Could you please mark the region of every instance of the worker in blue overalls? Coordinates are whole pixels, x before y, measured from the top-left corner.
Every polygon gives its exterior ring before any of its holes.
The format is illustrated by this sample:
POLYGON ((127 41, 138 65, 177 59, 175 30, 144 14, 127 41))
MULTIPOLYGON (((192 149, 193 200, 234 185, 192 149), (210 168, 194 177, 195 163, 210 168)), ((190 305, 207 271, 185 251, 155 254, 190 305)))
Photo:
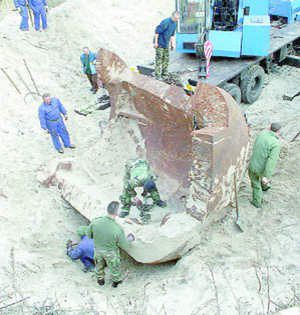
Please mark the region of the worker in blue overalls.
POLYGON ((29 30, 28 19, 28 11, 27 7, 28 3, 27 0, 14 0, 14 4, 16 8, 21 16, 20 30, 24 31, 28 31, 29 30))
POLYGON ((71 240, 67 242, 67 255, 73 260, 75 260, 80 259, 84 266, 83 272, 93 271, 95 265, 94 258, 94 240, 87 237, 86 233, 87 235, 88 226, 80 226, 77 230, 77 234, 81 239, 80 243, 75 244, 71 240), (77 245, 76 247, 74 246, 77 245))
POLYGON ((36 31, 40 31, 40 20, 42 20, 42 29, 45 30, 47 29, 47 16, 48 8, 46 0, 27 0, 29 1, 29 5, 33 12, 34 16, 34 21, 35 29, 36 31))
POLYGON ((61 137, 64 147, 74 149, 75 147, 72 143, 71 145, 69 134, 66 128, 62 115, 63 115, 65 120, 69 119, 68 118, 66 110, 58 98, 52 97, 47 92, 42 96, 43 102, 39 108, 39 117, 41 128, 45 130, 47 134, 50 133, 55 149, 60 153, 64 153, 60 140, 61 137))

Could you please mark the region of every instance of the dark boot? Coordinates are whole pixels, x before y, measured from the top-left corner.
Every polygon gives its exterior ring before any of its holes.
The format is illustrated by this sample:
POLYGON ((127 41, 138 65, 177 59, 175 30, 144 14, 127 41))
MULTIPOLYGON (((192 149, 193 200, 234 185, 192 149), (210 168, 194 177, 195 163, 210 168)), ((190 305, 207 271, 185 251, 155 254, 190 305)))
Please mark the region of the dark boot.
POLYGON ((262 206, 255 203, 256 202, 251 201, 250 203, 255 207, 258 208, 262 208, 262 206))
POLYGON ((167 203, 166 202, 162 200, 158 200, 156 203, 156 205, 163 208, 167 206, 167 203))
POLYGON ((97 282, 100 286, 103 286, 105 284, 105 280, 103 279, 98 279, 97 282))
POLYGON ((125 211, 121 211, 121 213, 119 215, 120 218, 123 218, 129 215, 129 213, 125 211))
POLYGON ((103 95, 99 97, 98 96, 97 102, 101 103, 102 102, 106 102, 110 100, 109 96, 107 95, 103 95))
POLYGON ((116 288, 118 285, 122 283, 122 280, 115 282, 112 283, 112 287, 116 288))
POLYGON ((271 187, 271 185, 270 184, 266 184, 268 185, 261 184, 262 190, 265 191, 269 190, 271 187))
POLYGON ((110 107, 111 105, 109 101, 103 104, 101 102, 102 106, 101 104, 98 108, 98 110, 104 110, 110 107))
POLYGON ((63 155, 64 151, 63 149, 59 149, 58 151, 61 155, 62 153, 63 155))

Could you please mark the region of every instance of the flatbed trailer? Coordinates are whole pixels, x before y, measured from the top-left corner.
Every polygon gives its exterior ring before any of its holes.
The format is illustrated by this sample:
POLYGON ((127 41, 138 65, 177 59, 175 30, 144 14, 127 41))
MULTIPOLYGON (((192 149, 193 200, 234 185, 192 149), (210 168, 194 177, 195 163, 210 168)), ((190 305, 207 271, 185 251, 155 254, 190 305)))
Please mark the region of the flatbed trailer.
MULTIPOLYGON (((253 103, 260 95, 263 83, 262 69, 267 73, 271 62, 282 62, 289 54, 289 47, 296 43, 300 38, 300 21, 290 24, 285 24, 278 26, 272 26, 271 31, 271 37, 269 55, 262 57, 246 57, 237 59, 229 58, 212 58, 211 62, 209 78, 203 79, 203 82, 224 88, 240 103, 241 99, 246 103, 253 103), (254 88, 251 90, 251 85, 254 88)), ((189 79, 198 80, 198 70, 199 62, 195 54, 184 54, 174 53, 171 57, 169 71, 177 73, 182 81, 186 83, 189 79)))

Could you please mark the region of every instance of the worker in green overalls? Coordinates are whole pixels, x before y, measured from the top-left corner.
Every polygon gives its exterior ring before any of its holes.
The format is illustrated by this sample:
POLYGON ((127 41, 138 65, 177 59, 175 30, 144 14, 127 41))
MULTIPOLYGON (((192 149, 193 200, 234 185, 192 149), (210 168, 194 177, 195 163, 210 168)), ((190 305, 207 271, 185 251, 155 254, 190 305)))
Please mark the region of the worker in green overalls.
POLYGON ((249 170, 249 177, 251 181, 251 185, 253 190, 253 195, 251 203, 258 208, 262 208, 263 192, 271 188, 270 182, 278 160, 280 151, 279 132, 281 128, 280 124, 276 123, 272 123, 270 129, 271 130, 264 130, 258 135, 254 144, 252 156, 250 161, 249 170))

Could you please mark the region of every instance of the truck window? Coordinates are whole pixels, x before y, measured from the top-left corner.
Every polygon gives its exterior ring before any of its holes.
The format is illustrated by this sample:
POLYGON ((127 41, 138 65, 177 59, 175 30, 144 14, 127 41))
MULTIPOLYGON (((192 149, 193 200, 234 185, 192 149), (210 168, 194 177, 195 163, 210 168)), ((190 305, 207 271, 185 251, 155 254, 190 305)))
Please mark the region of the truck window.
POLYGON ((180 13, 181 17, 180 22, 178 25, 178 32, 180 33, 195 34, 199 33, 204 28, 205 20, 205 0, 178 0, 177 7, 180 13))

